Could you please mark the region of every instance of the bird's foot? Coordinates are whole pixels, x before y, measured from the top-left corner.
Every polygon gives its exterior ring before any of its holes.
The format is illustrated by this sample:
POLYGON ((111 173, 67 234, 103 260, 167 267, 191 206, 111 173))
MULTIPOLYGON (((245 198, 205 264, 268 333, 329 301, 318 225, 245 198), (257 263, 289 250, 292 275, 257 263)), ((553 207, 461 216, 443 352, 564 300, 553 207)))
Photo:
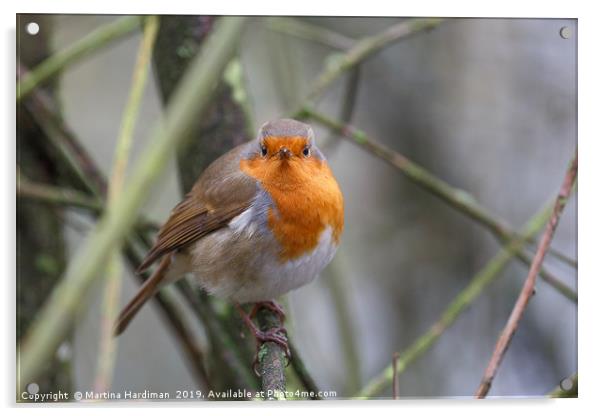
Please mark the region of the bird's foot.
POLYGON ((257 347, 252 366, 255 373, 258 377, 262 377, 258 370, 259 360, 259 353, 262 345, 267 342, 272 342, 278 345, 284 352, 286 359, 285 367, 289 365, 291 360, 291 353, 288 345, 287 332, 284 327, 279 327, 275 328, 272 328, 266 331, 257 330, 254 334, 257 341, 257 347))
POLYGON ((255 357, 252 365, 254 371, 257 376, 261 376, 257 369, 259 362, 259 352, 262 345, 267 342, 272 342, 278 345, 284 351, 287 362, 284 366, 289 366, 291 359, 291 353, 288 345, 287 332, 283 326, 275 327, 265 331, 260 330, 253 322, 252 319, 263 306, 277 314, 282 325, 285 315, 283 309, 273 301, 261 302, 255 305, 251 313, 247 315, 240 305, 237 304, 236 307, 246 325, 257 341, 257 347, 255 357))

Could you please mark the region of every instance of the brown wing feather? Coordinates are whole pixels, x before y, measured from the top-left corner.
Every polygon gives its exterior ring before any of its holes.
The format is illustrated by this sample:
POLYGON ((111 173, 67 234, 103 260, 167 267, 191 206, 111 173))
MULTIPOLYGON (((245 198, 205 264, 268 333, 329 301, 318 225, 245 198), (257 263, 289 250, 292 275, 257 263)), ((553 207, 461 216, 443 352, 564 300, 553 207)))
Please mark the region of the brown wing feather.
POLYGON ((250 206, 256 191, 256 181, 239 170, 239 156, 245 145, 241 145, 229 152, 217 160, 207 168, 186 198, 173 209, 169 218, 159 232, 157 240, 137 270, 137 272, 142 272, 154 262, 166 254, 186 246, 212 232, 224 227, 235 217, 243 212, 250 206))

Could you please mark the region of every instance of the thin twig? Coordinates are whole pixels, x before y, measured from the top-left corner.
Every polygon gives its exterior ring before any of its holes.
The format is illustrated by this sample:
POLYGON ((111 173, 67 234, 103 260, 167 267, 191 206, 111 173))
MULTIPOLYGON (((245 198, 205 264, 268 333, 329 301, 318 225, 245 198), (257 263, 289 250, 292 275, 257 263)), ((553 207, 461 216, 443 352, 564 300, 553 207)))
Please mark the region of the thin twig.
POLYGON ((112 247, 123 239, 134 225, 138 211, 146 198, 148 190, 166 166, 172 151, 188 138, 188 133, 210 101, 214 87, 224 68, 234 54, 245 21, 245 17, 222 17, 216 28, 182 80, 171 104, 168 108, 165 116, 154 129, 147 148, 138 160, 126 187, 114 210, 106 213, 71 261, 64 277, 40 312, 21 345, 18 365, 21 381, 30 382, 41 371, 48 358, 56 349, 68 330, 80 303, 112 247))
MULTIPOLYGON (((526 243, 528 237, 536 235, 545 225, 552 210, 552 205, 548 204, 530 219, 521 232, 522 238, 514 240, 506 245, 472 278, 470 282, 449 304, 436 322, 421 336, 407 348, 401 352, 397 370, 400 374, 404 372, 408 366, 427 352, 430 348, 457 319, 466 308, 471 305, 487 286, 493 282, 501 273, 516 254, 526 243)), ((394 374, 392 366, 389 366, 371 380, 365 386, 355 397, 361 398, 368 398, 376 395, 390 385, 394 374)))
POLYGON ((524 284, 505 327, 500 336, 494 350, 490 361, 486 369, 481 383, 475 395, 476 398, 482 398, 486 397, 491 387, 494 378, 519 324, 534 290, 537 276, 551 242, 560 217, 569 197, 574 183, 576 179, 578 166, 577 157, 577 151, 569 166, 554 206, 553 213, 549 220, 544 234, 541 239, 524 284))
MULTIPOLYGON (((471 195, 465 191, 451 186, 411 160, 384 145, 373 140, 364 132, 348 124, 342 123, 314 110, 311 106, 305 106, 305 115, 323 125, 336 132, 349 141, 385 161, 405 174, 407 178, 449 204, 451 206, 484 226, 505 244, 519 235, 502 221, 489 212, 471 195)), ((533 257, 524 250, 520 250, 522 254, 519 259, 530 262, 533 257)))
MULTIPOLYGON (((350 72, 346 81, 344 96, 341 102, 341 108, 339 116, 339 120, 346 124, 351 122, 357 101, 361 72, 361 66, 357 64, 350 72)), ((334 146, 341 142, 339 141, 337 133, 331 132, 331 135, 325 139, 321 147, 327 154, 332 151, 334 146)))
POLYGON ((277 32, 312 41, 317 42, 336 49, 345 50, 352 48, 356 42, 354 39, 322 26, 310 23, 302 19, 287 17, 271 17, 267 19, 267 25, 268 29, 277 32))
POLYGON ((103 210, 103 206, 98 200, 78 191, 44 184, 39 184, 31 181, 18 172, 17 175, 17 196, 20 198, 43 201, 51 204, 72 207, 82 208, 97 214, 103 210))
MULTIPOLYGON (((105 211, 105 206, 97 199, 77 190, 33 182, 19 173, 17 175, 17 197, 59 206, 81 208, 97 216, 105 211)), ((143 217, 141 217, 136 224, 136 230, 140 232, 155 232, 159 230, 159 225, 143 217)))
POLYGON ((398 400, 399 398, 399 385, 398 366, 399 356, 400 358, 399 352, 394 352, 392 358, 392 364, 393 372, 392 379, 393 377, 392 384, 392 396, 393 400, 398 400))
POLYGON ((35 88, 61 73, 64 69, 101 48, 131 33, 138 28, 141 21, 141 16, 127 16, 120 18, 97 29, 78 41, 64 49, 53 54, 18 82, 16 98, 18 102, 32 92, 35 88))
MULTIPOLYGON (((579 268, 578 267, 578 263, 576 259, 574 259, 558 250, 559 249, 555 249, 552 247, 549 248, 548 253, 552 255, 559 260, 571 267, 575 269, 579 268)), ((577 278, 577 274, 575 274, 575 278, 577 278)))
MULTIPOLYGON (((539 272, 540 277, 547 283, 553 287, 557 292, 573 302, 576 303, 578 302, 578 296, 576 292, 554 275, 550 272, 542 265, 542 266, 539 272)), ((523 264, 530 265, 530 262, 533 256, 527 256, 524 252, 520 252, 516 254, 523 264)))
MULTIPOLYGON (((72 132, 66 125, 56 110, 57 106, 55 100, 42 90, 35 89, 27 100, 23 101, 22 105, 30 114, 34 120, 44 132, 47 138, 55 148, 65 164, 70 168, 81 184, 100 200, 101 196, 106 192, 106 182, 100 173, 95 167, 94 161, 77 140, 72 132)), ((28 73, 28 68, 18 62, 18 72, 23 76, 28 73)))
MULTIPOLYGON (((133 73, 132 84, 126 106, 123 115, 114 155, 113 166, 107 193, 107 210, 113 210, 124 186, 126 170, 134 135, 134 130, 138 116, 142 97, 146 83, 153 48, 159 25, 159 20, 157 16, 148 16, 146 20, 144 31, 133 73)), ((101 319, 101 329, 95 386, 97 392, 107 391, 111 386, 115 362, 117 339, 113 334, 113 326, 118 314, 119 303, 122 281, 122 273, 120 247, 116 246, 108 256, 101 319)))
POLYGON ((329 61, 328 65, 318 77, 310 89, 308 96, 308 100, 313 100, 319 96, 330 84, 344 73, 358 64, 389 45, 395 42, 423 31, 433 29, 442 23, 445 19, 435 18, 418 18, 414 19, 407 19, 389 27, 382 32, 375 35, 366 37, 358 41, 347 52, 336 58, 336 61, 329 61))

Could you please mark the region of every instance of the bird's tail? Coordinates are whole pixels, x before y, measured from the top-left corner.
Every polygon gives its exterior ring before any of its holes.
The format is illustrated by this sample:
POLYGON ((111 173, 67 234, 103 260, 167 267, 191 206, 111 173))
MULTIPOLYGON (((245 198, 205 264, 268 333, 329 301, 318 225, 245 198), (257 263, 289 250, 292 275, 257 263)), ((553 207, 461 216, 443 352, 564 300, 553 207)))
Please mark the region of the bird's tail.
POLYGON ((147 279, 134 297, 124 308, 117 319, 113 331, 113 335, 116 336, 120 335, 127 327, 131 321, 146 302, 155 295, 165 280, 165 277, 171 263, 171 255, 167 254, 163 258, 154 273, 147 279))

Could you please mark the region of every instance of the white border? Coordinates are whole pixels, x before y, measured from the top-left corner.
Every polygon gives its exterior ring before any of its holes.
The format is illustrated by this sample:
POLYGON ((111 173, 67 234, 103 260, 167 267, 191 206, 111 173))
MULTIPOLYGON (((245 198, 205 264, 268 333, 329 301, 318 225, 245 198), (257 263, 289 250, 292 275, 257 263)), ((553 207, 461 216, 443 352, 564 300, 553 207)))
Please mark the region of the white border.
MULTIPOLYGON (((1 188, 3 198, 0 228, 3 236, 0 263, 9 270, 4 276, 4 304, 1 310, 7 315, 1 322, 4 342, 0 343, 3 362, 0 388, 3 406, 12 406, 14 394, 14 373, 5 369, 14 369, 14 311, 15 235, 15 211, 14 207, 15 173, 14 49, 15 12, 143 14, 151 13, 186 14, 261 14, 380 16, 392 15, 407 16, 568 17, 579 19, 579 134, 580 160, 578 217, 579 221, 579 376, 580 382, 579 399, 550 401, 536 400, 499 400, 476 404, 466 400, 405 401, 396 405, 380 402, 293 403, 285 407, 276 403, 243 405, 220 403, 200 408, 179 407, 178 412, 198 414, 205 411, 236 414, 256 410, 268 415, 285 412, 295 415, 341 408, 347 413, 365 413, 370 407, 386 414, 430 410, 452 414, 506 415, 516 409, 525 407, 551 415, 583 411, 598 403, 601 370, 599 321, 600 313, 601 275, 596 261, 600 248, 600 215, 601 211, 599 169, 601 156, 600 75, 600 16, 596 14, 593 1, 520 1, 508 0, 503 2, 447 1, 395 2, 388 0, 372 0, 365 2, 330 2, 311 0, 282 2, 257 0, 242 2, 223 0, 213 2, 174 0, 146 0, 142 2, 115 0, 104 0, 100 2, 65 0, 40 1, 20 0, 16 2, 2 2, 3 46, 2 83, 5 94, 2 98, 1 125, 7 128, 2 144, 3 170, 1 188)), ((79 412, 83 409, 54 406, 43 410, 55 414, 79 412)), ((165 412, 165 405, 147 404, 143 412, 152 414, 165 412)), ((88 406, 86 413, 99 414, 103 409, 88 406)), ((111 406, 111 412, 122 412, 117 406, 111 406)), ((19 409, 28 413, 32 408, 19 409)))

